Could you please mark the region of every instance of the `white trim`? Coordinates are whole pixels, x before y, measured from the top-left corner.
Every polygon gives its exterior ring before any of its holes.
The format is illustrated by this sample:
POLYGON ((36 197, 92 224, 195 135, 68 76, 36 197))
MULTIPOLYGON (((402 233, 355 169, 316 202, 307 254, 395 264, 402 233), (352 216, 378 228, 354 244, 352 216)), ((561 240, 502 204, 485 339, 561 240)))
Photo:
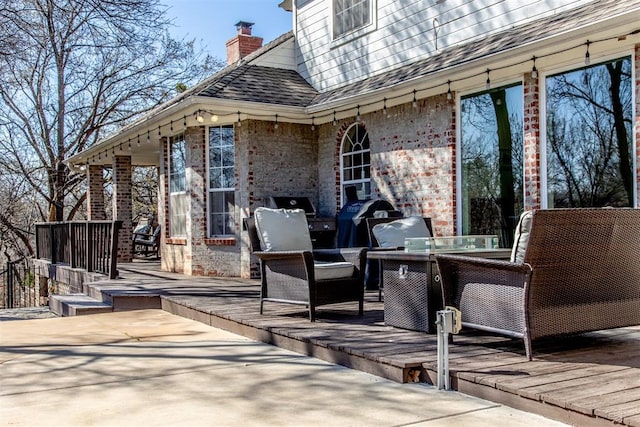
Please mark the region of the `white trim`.
MULTIPOLYGON (((235 126, 228 124, 207 124, 205 133, 206 143, 205 160, 206 170, 205 191, 207 198, 205 209, 205 214, 207 226, 207 234, 206 238, 225 238, 236 237, 236 233, 223 234, 217 235, 212 234, 211 213, 211 194, 217 192, 234 192, 234 210, 237 205, 235 200, 236 196, 235 181, 233 187, 219 188, 215 188, 213 192, 210 183, 210 128, 215 127, 221 128, 224 127, 232 129, 234 133, 233 143, 234 153, 234 172, 236 169, 235 142, 235 126)), ((234 222, 236 217, 234 211, 234 222)))
MULTIPOLYGON (((354 126, 360 125, 363 127, 368 138, 368 128, 361 123, 356 121, 349 126, 344 132, 341 140, 339 152, 340 164, 340 184, 341 206, 346 203, 346 193, 343 191, 345 183, 344 172, 344 163, 343 161, 344 157, 343 153, 344 143, 349 132, 354 126)), ((369 179, 364 178, 355 180, 349 180, 349 184, 364 184, 369 183, 370 195, 371 197, 371 186, 372 182, 371 175, 371 141, 369 138, 369 150, 360 150, 349 152, 352 153, 360 153, 369 152, 369 179)))
POLYGON ((338 36, 334 36, 334 23, 335 17, 334 4, 336 0, 325 0, 329 2, 328 11, 329 9, 329 32, 331 40, 331 49, 347 43, 374 31, 377 29, 377 0, 369 0, 370 23, 353 30, 348 31, 338 36))

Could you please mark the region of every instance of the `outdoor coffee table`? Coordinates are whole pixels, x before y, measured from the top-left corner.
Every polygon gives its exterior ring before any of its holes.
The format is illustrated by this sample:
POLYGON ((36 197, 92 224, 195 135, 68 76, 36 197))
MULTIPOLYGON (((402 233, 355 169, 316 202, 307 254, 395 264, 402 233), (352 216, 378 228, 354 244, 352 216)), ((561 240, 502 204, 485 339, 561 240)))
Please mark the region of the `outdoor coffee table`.
MULTIPOLYGON (((435 333, 436 312, 443 308, 442 294, 439 276, 434 253, 416 252, 408 252, 396 250, 390 251, 370 251, 367 255, 368 259, 380 261, 381 283, 384 287, 384 324, 400 328, 430 333, 435 333)), ((496 249, 441 251, 436 253, 453 253, 461 255, 498 259, 509 259, 512 249, 496 249)))

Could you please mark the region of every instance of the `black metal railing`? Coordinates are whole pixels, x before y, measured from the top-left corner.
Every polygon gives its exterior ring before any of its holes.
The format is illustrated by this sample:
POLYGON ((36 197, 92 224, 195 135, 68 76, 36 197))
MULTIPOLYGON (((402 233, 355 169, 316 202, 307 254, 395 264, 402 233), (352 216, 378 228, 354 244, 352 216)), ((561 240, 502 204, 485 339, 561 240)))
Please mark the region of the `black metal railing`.
POLYGON ((4 269, 0 272, 0 308, 23 308, 40 306, 40 291, 34 273, 33 263, 26 259, 7 262, 4 269))
POLYGON ((96 272, 108 275, 112 279, 116 277, 117 271, 118 233, 122 225, 122 221, 75 221, 73 222, 65 222, 43 223, 36 224, 36 258, 47 260, 54 264, 61 264, 76 268, 84 269, 90 272, 96 272))

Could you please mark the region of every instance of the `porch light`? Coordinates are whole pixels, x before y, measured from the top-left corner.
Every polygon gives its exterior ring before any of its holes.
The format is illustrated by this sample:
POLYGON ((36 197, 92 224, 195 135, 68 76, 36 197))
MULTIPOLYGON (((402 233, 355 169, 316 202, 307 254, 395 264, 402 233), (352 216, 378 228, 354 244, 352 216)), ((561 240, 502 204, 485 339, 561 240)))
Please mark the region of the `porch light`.
POLYGON ((315 116, 312 116, 311 130, 313 130, 311 131, 315 130, 315 116))
POLYGON ((198 110, 195 115, 196 121, 200 123, 203 123, 204 121, 204 117, 202 115, 200 110, 198 110))
POLYGON ((158 136, 160 139, 161 135, 161 129, 159 124, 158 129, 158 136))
POLYGON ((187 127, 187 119, 185 114, 183 117, 183 127, 186 131, 187 127))
POLYGON ((138 133, 137 138, 137 145, 139 148, 140 144, 140 136, 138 133))
POLYGON ((360 113, 360 105, 357 105, 357 109, 356 120, 358 122, 360 122, 361 118, 360 113))
POLYGON ((388 116, 387 103, 387 99, 386 96, 383 100, 383 114, 386 118, 388 116))
POLYGON ((336 111, 334 109, 333 114, 333 118, 332 125, 335 126, 337 125, 336 115, 336 111))
POLYGON ((128 142, 127 146, 129 151, 131 151, 131 141, 132 140, 128 139, 128 142))
POLYGON ((538 77, 538 72, 535 64, 536 58, 537 57, 533 56, 532 61, 533 61, 533 65, 531 73, 531 77, 534 79, 537 79, 538 77))
POLYGON ((171 120, 170 123, 170 136, 173 136, 174 131, 173 126, 173 120, 171 120))
POLYGON ((274 128, 277 129, 278 129, 279 126, 278 121, 278 116, 276 113, 275 117, 275 121, 274 128))
POLYGON ((588 39, 586 43, 585 61, 585 65, 590 65, 590 54, 589 50, 590 44, 591 43, 588 39))
POLYGON ((239 127, 241 127, 241 118, 240 114, 241 114, 239 110, 237 113, 238 118, 237 123, 238 128, 239 127))
POLYGON ((417 108, 418 106, 416 96, 416 91, 414 88, 413 93, 413 99, 412 104, 413 108, 417 108))
POLYGON ((210 119, 211 121, 211 122, 215 123, 218 122, 219 118, 219 116, 215 114, 213 114, 210 119))
POLYGON ((486 83, 486 89, 490 89, 491 85, 490 80, 490 69, 487 69, 486 72, 487 76, 486 83))
POLYGON ((148 130, 147 133, 147 138, 146 136, 147 142, 148 143, 150 143, 150 130, 148 130))
POLYGON ((449 79, 447 82, 448 87, 447 94, 447 100, 451 100, 452 99, 451 82, 449 79))

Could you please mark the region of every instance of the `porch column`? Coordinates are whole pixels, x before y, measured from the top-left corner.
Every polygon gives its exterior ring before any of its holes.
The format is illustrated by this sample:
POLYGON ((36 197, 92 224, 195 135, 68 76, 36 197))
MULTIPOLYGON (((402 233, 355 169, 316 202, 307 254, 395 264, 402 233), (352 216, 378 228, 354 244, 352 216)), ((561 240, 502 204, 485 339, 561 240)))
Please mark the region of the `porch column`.
POLYGON ((635 90, 635 115, 634 119, 635 137, 635 159, 636 157, 635 166, 636 179, 635 188, 635 207, 640 209, 640 43, 635 46, 634 64, 635 70, 635 80, 634 84, 635 90))
POLYGON ((122 221, 122 227, 119 233, 118 239, 118 262, 132 262, 132 196, 131 192, 132 186, 132 179, 131 156, 116 156, 113 161, 113 196, 112 205, 113 219, 122 221))
POLYGON ((87 187, 87 218, 89 221, 94 220, 105 220, 106 218, 104 192, 104 185, 103 168, 99 165, 89 165, 89 166, 86 172, 88 182, 87 187))
POLYGON ((544 195, 541 192, 541 159, 540 116, 540 94, 539 79, 532 77, 531 73, 526 73, 524 77, 524 175, 525 198, 524 203, 524 210, 541 208, 544 195))

